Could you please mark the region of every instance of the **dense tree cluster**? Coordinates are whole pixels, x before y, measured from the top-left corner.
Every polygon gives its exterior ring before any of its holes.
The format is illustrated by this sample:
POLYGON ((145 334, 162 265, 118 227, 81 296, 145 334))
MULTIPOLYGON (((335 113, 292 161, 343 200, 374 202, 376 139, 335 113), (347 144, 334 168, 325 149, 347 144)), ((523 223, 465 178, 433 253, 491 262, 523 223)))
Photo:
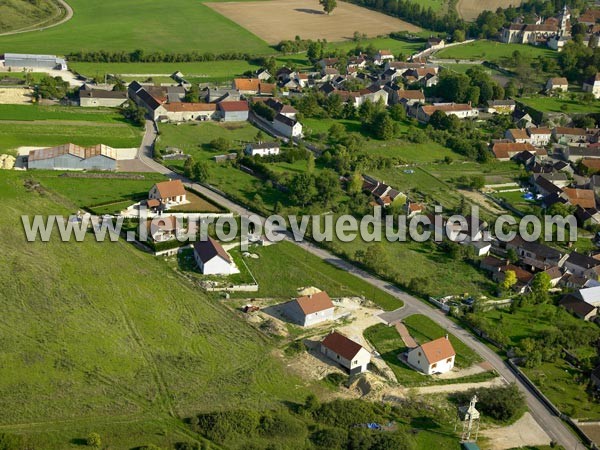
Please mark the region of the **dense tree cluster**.
POLYGON ((143 126, 145 122, 146 114, 146 110, 142 107, 138 105, 130 99, 119 109, 124 118, 133 124, 137 126, 143 126))
POLYGON ((505 96, 505 92, 504 88, 491 78, 491 76, 482 68, 477 66, 469 69, 465 74, 446 70, 441 72, 438 83, 433 89, 436 95, 441 97, 448 101, 460 103, 466 103, 470 102, 474 105, 484 105, 491 100, 502 100, 505 96))
POLYGON ((477 408, 481 413, 496 420, 509 421, 516 418, 525 411, 526 405, 524 396, 515 384, 504 387, 478 388, 455 394, 455 401, 459 404, 464 405, 469 403, 473 395, 477 395, 478 399, 477 408))
POLYGON ((102 62, 106 63, 113 62, 167 62, 171 63, 180 62, 196 62, 226 60, 249 60, 253 57, 247 53, 233 52, 216 54, 211 52, 202 53, 194 51, 183 53, 170 53, 159 51, 148 53, 140 49, 131 52, 121 51, 81 51, 72 53, 67 55, 67 59, 72 62, 102 62))
POLYGON ((52 77, 45 74, 36 86, 34 94, 37 99, 43 98, 44 99, 63 99, 67 94, 70 85, 60 77, 52 77))

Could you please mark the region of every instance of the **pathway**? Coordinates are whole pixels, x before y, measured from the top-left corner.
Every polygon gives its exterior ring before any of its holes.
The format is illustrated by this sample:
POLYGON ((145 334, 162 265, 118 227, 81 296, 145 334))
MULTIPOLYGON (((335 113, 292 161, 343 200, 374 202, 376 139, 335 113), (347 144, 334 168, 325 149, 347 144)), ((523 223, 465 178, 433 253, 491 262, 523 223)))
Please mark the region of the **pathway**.
POLYGON ((408 330, 405 325, 401 322, 397 322, 395 325, 396 329, 398 332, 406 347, 410 349, 417 347, 417 344, 413 337, 410 334, 408 330))

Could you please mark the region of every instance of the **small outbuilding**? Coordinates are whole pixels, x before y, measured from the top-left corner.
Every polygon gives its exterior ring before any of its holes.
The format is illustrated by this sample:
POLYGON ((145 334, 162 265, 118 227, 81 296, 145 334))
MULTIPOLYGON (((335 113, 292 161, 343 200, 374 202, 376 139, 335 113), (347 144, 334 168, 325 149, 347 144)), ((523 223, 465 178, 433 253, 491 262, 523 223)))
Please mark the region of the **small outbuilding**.
POLYGON ((361 373, 366 371, 372 355, 363 347, 358 343, 338 332, 334 331, 326 336, 321 343, 321 353, 336 362, 349 371, 350 375, 361 373))

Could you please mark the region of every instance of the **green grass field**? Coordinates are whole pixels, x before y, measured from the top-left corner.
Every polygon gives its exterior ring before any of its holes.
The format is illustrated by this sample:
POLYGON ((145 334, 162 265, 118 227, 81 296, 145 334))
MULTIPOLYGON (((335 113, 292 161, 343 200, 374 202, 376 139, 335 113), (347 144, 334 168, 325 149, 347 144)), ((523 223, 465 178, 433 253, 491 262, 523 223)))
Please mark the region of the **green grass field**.
MULTIPOLYGON (((387 37, 365 39, 358 42, 349 41, 330 43, 327 45, 327 49, 339 49, 345 51, 349 51, 355 49, 358 44, 365 47, 372 45, 376 48, 389 50, 396 55, 401 53, 407 55, 419 52, 425 48, 425 42, 413 42, 403 41, 387 37)), ((442 3, 444 0, 431 0, 432 3, 442 3)))
POLYGON ((155 183, 167 180, 163 175, 150 173, 143 175, 144 179, 92 178, 65 177, 61 171, 39 171, 35 170, 30 176, 47 188, 65 197, 78 207, 89 209, 99 214, 108 212, 106 208, 119 210, 143 198, 147 198, 148 192, 155 183), (94 206, 110 204, 105 208, 96 208, 94 206))
MULTIPOLYGON (((489 372, 451 380, 437 379, 420 373, 399 361, 397 355, 408 350, 395 327, 390 327, 383 324, 377 324, 365 330, 364 336, 377 350, 393 371, 402 386, 421 386, 425 385, 483 381, 496 375, 489 372)), ((444 336, 447 332, 426 316, 418 315, 411 315, 403 321, 411 334, 419 344, 444 336)), ((451 342, 457 354, 456 359, 456 366, 462 368, 468 367, 475 363, 480 362, 481 358, 454 336, 448 333, 451 342)))
POLYGON ((498 62, 503 58, 512 56, 514 51, 519 51, 523 56, 534 58, 539 56, 556 57, 557 53, 549 49, 537 47, 531 45, 517 44, 506 44, 494 41, 478 40, 477 41, 448 48, 441 50, 435 54, 436 58, 445 59, 460 59, 483 60, 498 62))
POLYGON ((22 183, 29 174, 7 171, 0 179, 4 210, 0 223, 4 231, 0 237, 0 280, 2 284, 0 330, 3 351, 0 357, 0 397, 12 407, 0 409, 1 431, 27 434, 37 449, 60 450, 80 448, 79 441, 92 431, 100 432, 104 445, 117 449, 127 449, 151 443, 166 447, 177 441, 197 440, 177 418, 204 411, 244 407, 255 409, 277 406, 282 401, 302 401, 307 393, 306 382, 287 372, 271 355, 273 343, 206 294, 193 288, 162 262, 123 242, 101 244, 88 240, 82 243, 62 243, 55 237, 48 243, 26 243, 21 224, 21 214, 70 214, 73 206, 48 193, 27 192, 22 183))
POLYGON ((572 100, 563 96, 563 98, 553 97, 542 97, 520 98, 518 100, 526 105, 531 107, 543 113, 566 113, 570 114, 574 113, 579 114, 585 114, 600 113, 600 101, 596 100, 589 104, 585 104, 579 99, 572 100))
POLYGON ((212 10, 199 1, 191 0, 174 0, 167 2, 159 2, 151 0, 131 0, 125 3, 114 0, 108 0, 101 2, 91 2, 84 0, 69 0, 74 10, 74 16, 70 21, 57 27, 38 32, 33 32, 10 36, 0 37, 0 47, 12 52, 64 54, 80 51, 132 51, 137 49, 178 53, 191 51, 219 53, 226 52, 247 52, 253 54, 268 54, 274 51, 265 42, 228 19, 212 10))
MULTIPOLYGON (((88 77, 103 78, 104 74, 110 74, 117 75, 130 74, 135 76, 125 75, 124 78, 129 79, 141 79, 145 77, 141 74, 153 74, 152 78, 158 81, 161 77, 157 77, 156 74, 160 74, 168 76, 177 71, 182 72, 188 81, 192 82, 225 81, 241 75, 248 71, 253 71, 259 68, 259 66, 245 61, 235 60, 231 61, 192 62, 186 63, 99 63, 77 62, 71 64, 72 70, 88 77)), ((170 77, 168 80, 173 81, 170 77)))
POLYGON ((89 108, 54 106, 32 105, 14 105, 2 104, 0 107, 0 121, 5 120, 31 121, 36 120, 50 120, 55 121, 59 120, 70 121, 86 121, 104 123, 120 124, 125 123, 122 115, 118 113, 115 109, 105 108, 89 108))
MULTIPOLYGON (((261 256, 257 259, 247 258, 246 263, 259 284, 259 291, 257 295, 261 297, 288 299, 297 295, 298 288, 312 286, 328 292, 331 297, 356 296, 363 296, 387 310, 393 310, 403 305, 402 301, 341 270, 306 252, 297 246, 289 242, 282 242, 275 245, 264 247, 253 247, 252 252, 261 256), (285 267, 286 271, 274 271, 272 267, 285 267)), ((248 296, 241 293, 236 296, 248 296)))

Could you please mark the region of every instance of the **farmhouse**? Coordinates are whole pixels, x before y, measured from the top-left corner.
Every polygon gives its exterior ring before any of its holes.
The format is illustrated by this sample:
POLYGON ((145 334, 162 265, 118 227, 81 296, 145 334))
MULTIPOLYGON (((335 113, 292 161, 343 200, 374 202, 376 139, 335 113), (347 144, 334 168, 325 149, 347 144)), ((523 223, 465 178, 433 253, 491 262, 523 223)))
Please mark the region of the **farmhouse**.
POLYGON ((421 122, 427 123, 436 111, 441 111, 449 115, 454 115, 460 119, 478 117, 478 110, 467 104, 461 104, 449 103, 447 104, 419 105, 416 112, 416 118, 421 122))
POLYGON ((194 242, 194 257, 201 272, 206 275, 229 275, 239 273, 239 271, 231 258, 221 245, 220 243, 208 236, 207 240, 202 240, 194 242))
POLYGON ((249 107, 247 101, 221 101, 218 105, 219 114, 223 121, 227 122, 240 121, 244 121, 248 120, 249 111, 249 107))
POLYGON ((516 155, 520 153, 525 151, 529 152, 534 155, 542 156, 546 156, 547 152, 543 149, 539 149, 528 143, 514 143, 498 142, 493 145, 492 150, 497 160, 502 161, 508 161, 516 155))
POLYGON ((595 317, 597 314, 597 307, 594 306, 584 301, 580 298, 575 295, 571 294, 567 294, 559 301, 559 305, 572 314, 577 317, 583 320, 588 321, 595 317))
POLYGON ((180 122, 196 120, 208 120, 216 118, 216 105, 209 103, 193 103, 175 102, 162 105, 164 112, 158 118, 159 121, 166 120, 173 122, 180 122))
POLYGON ((79 105, 82 107, 118 107, 127 101, 127 92, 123 91, 110 91, 99 89, 93 89, 85 85, 79 90, 79 105))
POLYGON ((583 91, 592 93, 596 99, 600 99, 600 72, 595 75, 587 79, 583 84, 583 91))
POLYGON ((435 374, 440 374, 448 372, 453 369, 455 361, 456 353, 446 334, 446 337, 442 337, 409 350, 407 357, 408 363, 422 372, 428 375, 435 374))
POLYGON ((600 265, 600 261, 597 260, 589 256, 573 251, 569 256, 564 263, 564 269, 575 276, 586 277, 591 275, 595 275, 594 269, 600 265))
POLYGON ((585 142, 586 138, 586 133, 585 129, 581 128, 561 127, 555 127, 552 131, 552 135, 557 142, 562 144, 577 143, 581 143, 585 142))
POLYGON ((515 111, 516 106, 516 102, 513 100, 489 100, 488 103, 488 108, 487 113, 503 114, 509 114, 515 111))
POLYGON ((564 77, 553 77, 555 78, 550 78, 547 82, 545 90, 548 91, 559 90, 563 92, 567 92, 568 90, 568 82, 566 78, 564 77))
POLYGON ((279 143, 275 142, 260 142, 258 143, 248 143, 245 148, 245 153, 250 156, 257 156, 278 155, 280 152, 280 147, 279 143))
POLYGON ((371 354, 358 343, 348 338, 339 332, 333 331, 322 340, 320 349, 321 353, 342 366, 349 371, 350 375, 361 373, 366 371, 370 360, 371 354))
POLYGON ((65 60, 54 55, 19 54, 11 53, 4 53, 4 66, 12 68, 42 69, 51 70, 67 70, 67 64, 65 60))
POLYGON ((513 142, 521 144, 524 143, 530 143, 530 137, 526 129, 514 128, 516 129, 508 129, 505 133, 505 138, 513 142))
POLYGON ((333 320, 334 316, 334 306, 329 296, 324 290, 317 293, 300 297, 287 303, 286 305, 286 313, 294 322, 303 326, 311 326, 326 321, 333 320))
POLYGON ((394 60, 394 56, 391 51, 387 50, 379 50, 375 56, 374 59, 374 63, 377 65, 382 65, 386 63, 386 62, 390 62, 394 60))
POLYGON ((28 169, 70 170, 116 170, 117 166, 117 158, 116 151, 112 148, 102 144, 90 147, 81 147, 70 143, 59 146, 34 150, 30 151, 28 157, 28 169))
POLYGON ((303 133, 303 129, 302 124, 295 119, 285 116, 282 114, 278 114, 273 121, 273 127, 280 133, 284 136, 290 138, 298 137, 302 137, 303 133))
POLYGON ((154 185, 149 192, 148 198, 157 200, 164 204, 180 204, 186 202, 186 192, 183 183, 179 180, 172 180, 168 181, 160 182, 154 185))
POLYGON ((542 147, 547 145, 551 142, 552 133, 549 128, 538 127, 538 128, 531 127, 526 129, 529 134, 531 144, 538 147, 542 147))
POLYGON ((417 103, 425 103, 425 97, 422 91, 418 90, 397 90, 396 95, 397 101, 405 106, 411 106, 417 103))

